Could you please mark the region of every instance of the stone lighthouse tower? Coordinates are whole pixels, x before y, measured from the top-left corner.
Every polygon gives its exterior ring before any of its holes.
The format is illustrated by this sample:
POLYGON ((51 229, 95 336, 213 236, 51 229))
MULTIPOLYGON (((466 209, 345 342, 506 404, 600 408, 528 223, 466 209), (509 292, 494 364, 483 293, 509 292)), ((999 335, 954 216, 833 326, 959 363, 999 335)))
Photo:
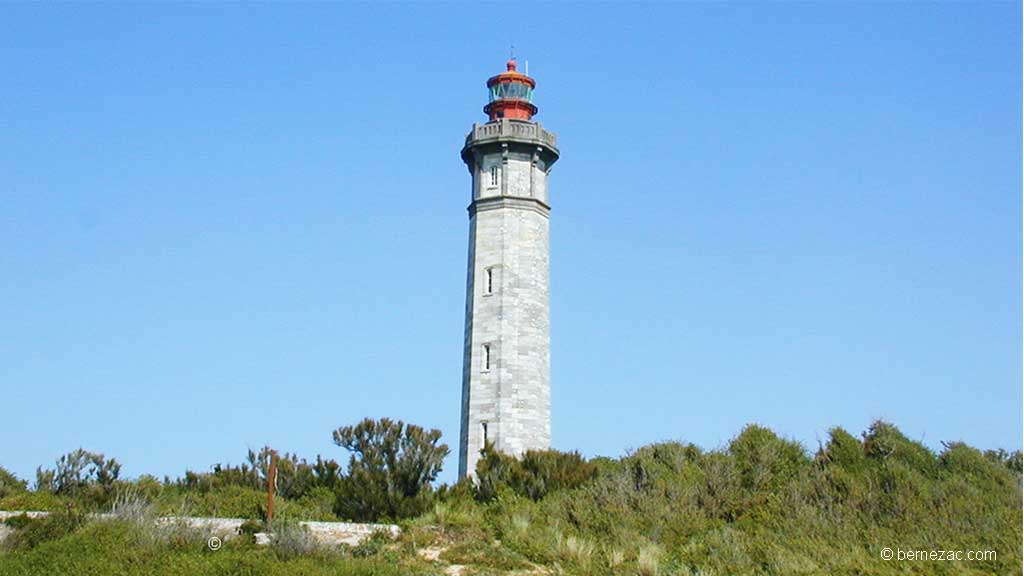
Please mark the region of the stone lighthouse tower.
POLYGON ((490 121, 473 127, 460 154, 472 177, 472 199, 468 208, 470 226, 462 394, 459 477, 473 474, 482 449, 488 441, 499 451, 518 456, 530 449, 550 448, 551 425, 549 305, 549 215, 548 174, 559 156, 555 135, 531 119, 538 109, 532 102, 535 80, 516 70, 516 60, 507 62, 507 71, 488 79, 489 103, 483 108, 490 121))

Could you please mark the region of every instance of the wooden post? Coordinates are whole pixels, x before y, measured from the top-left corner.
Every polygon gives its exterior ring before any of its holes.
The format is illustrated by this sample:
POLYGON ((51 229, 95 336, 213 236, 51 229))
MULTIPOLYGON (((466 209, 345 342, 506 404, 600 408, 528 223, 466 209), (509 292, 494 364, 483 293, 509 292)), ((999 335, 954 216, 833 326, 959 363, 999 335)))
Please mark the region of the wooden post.
POLYGON ((277 456, 275 451, 271 450, 269 455, 270 459, 268 474, 268 493, 267 516, 267 529, 271 531, 274 512, 274 501, 276 478, 276 462, 277 456))

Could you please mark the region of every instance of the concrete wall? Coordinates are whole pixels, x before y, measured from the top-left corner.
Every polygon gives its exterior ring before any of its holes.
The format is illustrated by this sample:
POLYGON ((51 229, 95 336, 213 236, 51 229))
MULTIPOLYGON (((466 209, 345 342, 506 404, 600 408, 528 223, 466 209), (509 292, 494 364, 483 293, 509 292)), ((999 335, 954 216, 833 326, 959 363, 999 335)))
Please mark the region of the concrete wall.
MULTIPOLYGON (((396 525, 335 522, 302 521, 298 523, 308 528, 312 537, 319 543, 331 545, 340 544, 357 545, 377 531, 387 532, 393 539, 399 535, 400 529, 396 525)), ((210 535, 215 535, 225 540, 237 536, 239 528, 246 520, 234 518, 195 517, 156 517, 153 524, 182 524, 210 535)), ((24 514, 33 518, 46 517, 49 512, 29 511, 0 511, 0 541, 12 531, 1 523, 8 518, 24 514)), ((115 514, 91 514, 90 518, 96 520, 108 520, 117 518, 115 514)), ((266 537, 257 540, 266 543, 266 537)))

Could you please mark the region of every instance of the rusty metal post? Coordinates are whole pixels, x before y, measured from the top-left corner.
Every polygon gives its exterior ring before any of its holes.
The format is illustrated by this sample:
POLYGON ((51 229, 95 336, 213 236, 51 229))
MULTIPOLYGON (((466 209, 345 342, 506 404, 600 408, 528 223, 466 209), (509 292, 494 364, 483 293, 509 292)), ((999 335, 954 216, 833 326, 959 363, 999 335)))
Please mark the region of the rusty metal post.
POLYGON ((276 465, 277 455, 275 451, 271 450, 269 455, 270 459, 268 474, 267 478, 268 482, 267 526, 267 529, 271 531, 274 513, 274 500, 276 480, 276 465))

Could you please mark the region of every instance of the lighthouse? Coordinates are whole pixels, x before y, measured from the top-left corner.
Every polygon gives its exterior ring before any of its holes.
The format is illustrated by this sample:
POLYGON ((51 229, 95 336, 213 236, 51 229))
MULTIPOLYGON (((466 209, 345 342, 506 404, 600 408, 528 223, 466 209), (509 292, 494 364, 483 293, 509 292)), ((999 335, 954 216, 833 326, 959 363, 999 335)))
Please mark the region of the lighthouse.
POLYGON ((548 175, 559 156, 555 135, 533 120, 538 110, 533 101, 534 79, 518 71, 515 59, 507 62, 507 70, 487 80, 489 99, 483 110, 489 121, 473 125, 460 154, 471 175, 471 201, 469 205, 469 239, 459 464, 459 478, 474 474, 481 449, 488 443, 502 453, 518 456, 528 450, 549 449, 551 436, 549 280, 549 223, 550 209, 548 175))

